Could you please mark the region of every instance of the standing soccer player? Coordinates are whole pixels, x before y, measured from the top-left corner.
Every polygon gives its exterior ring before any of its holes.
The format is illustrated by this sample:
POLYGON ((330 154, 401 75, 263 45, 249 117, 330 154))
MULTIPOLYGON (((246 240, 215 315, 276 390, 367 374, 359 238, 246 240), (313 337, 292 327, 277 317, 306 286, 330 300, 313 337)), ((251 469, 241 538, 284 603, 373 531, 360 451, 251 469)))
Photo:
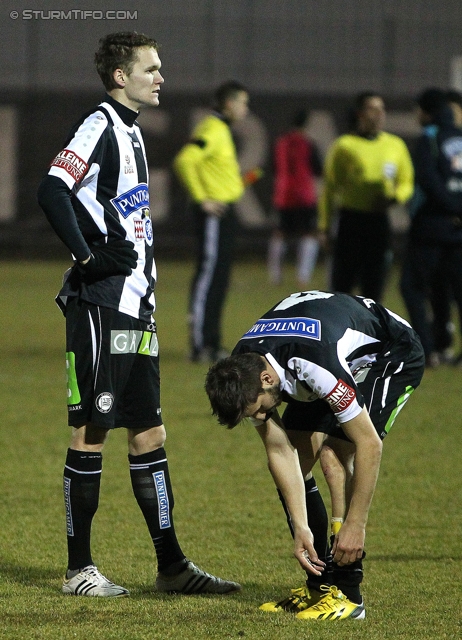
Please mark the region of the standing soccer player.
POLYGON ((196 269, 191 285, 189 308, 190 340, 191 346, 190 359, 194 362, 213 362, 223 355, 221 340, 221 317, 229 282, 231 268, 234 257, 234 248, 237 225, 234 205, 241 197, 244 191, 244 185, 230 128, 231 124, 244 118, 248 110, 248 92, 239 82, 231 81, 220 86, 215 93, 215 110, 197 125, 190 140, 180 151, 174 161, 175 168, 191 199, 198 243, 198 252, 196 269))
POLYGON ((231 356, 216 363, 207 373, 206 388, 214 413, 222 424, 234 427, 244 418, 250 418, 265 445, 270 470, 285 508, 294 540, 294 554, 308 575, 306 587, 295 589, 289 597, 278 603, 265 603, 261 608, 266 611, 295 611, 299 619, 333 620, 365 618, 365 609, 360 590, 367 520, 380 466, 383 440, 412 392, 419 385, 424 369, 424 353, 417 335, 406 321, 372 300, 339 293, 308 291, 292 294, 265 313, 238 342, 231 356), (332 449, 344 467, 346 482, 346 512, 344 522, 335 537, 332 549, 333 564, 328 563, 326 510, 311 472, 324 444, 332 449), (281 419, 277 407, 283 401, 288 403, 281 419))
POLYGON ((55 158, 39 189, 39 202, 54 230, 75 257, 75 264, 67 273, 57 300, 66 316, 66 337, 69 423, 72 433, 64 470, 64 493, 67 525, 68 567, 62 589, 65 594, 108 597, 127 596, 128 590, 111 582, 100 573, 94 563, 90 546, 91 525, 98 506, 103 446, 111 428, 127 428, 131 483, 154 544, 158 563, 156 586, 159 591, 182 593, 229 593, 240 589, 240 585, 206 574, 186 558, 177 540, 172 516, 174 501, 164 443, 166 435, 161 416, 158 344, 153 313, 155 309, 154 288, 156 277, 148 186, 148 170, 142 134, 136 120, 140 108, 157 106, 163 78, 156 40, 135 32, 120 32, 103 37, 95 57, 96 67, 107 92, 102 103, 84 115, 72 129, 64 148, 55 158))

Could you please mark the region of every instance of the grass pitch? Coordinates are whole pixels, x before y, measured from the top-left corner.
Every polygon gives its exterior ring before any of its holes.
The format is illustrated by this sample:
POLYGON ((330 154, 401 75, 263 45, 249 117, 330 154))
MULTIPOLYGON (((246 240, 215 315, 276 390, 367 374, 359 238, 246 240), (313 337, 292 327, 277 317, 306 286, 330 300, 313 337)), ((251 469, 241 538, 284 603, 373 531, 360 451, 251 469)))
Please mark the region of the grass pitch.
MULTIPOLYGON (((131 492, 124 430, 114 432, 105 448, 100 506, 93 525, 93 555, 102 573, 131 590, 131 598, 118 600, 65 597, 59 592, 66 559, 65 521, 61 487, 64 458, 69 439, 65 410, 64 321, 53 300, 66 265, 49 263, 0 263, 0 400, 2 423, 0 431, 0 638, 16 639, 206 639, 237 638, 291 640, 295 638, 379 640, 388 639, 453 639, 462 637, 461 462, 460 390, 462 370, 443 367, 428 373, 386 439, 380 477, 369 520, 364 590, 368 618, 363 622, 309 623, 296 620, 291 614, 266 614, 258 610, 259 603, 279 598, 303 582, 303 575, 291 554, 291 542, 259 439, 250 426, 241 426, 229 433, 212 419, 203 386, 207 366, 187 362, 186 301, 192 266, 187 263, 160 263, 157 295, 164 417, 168 434, 167 445, 176 500, 175 519, 179 539, 186 554, 205 570, 242 582, 242 593, 226 597, 172 597, 154 592, 155 558, 148 532, 131 492)), ((268 287, 263 264, 237 264, 225 313, 225 344, 230 348, 261 313, 295 289, 291 267, 284 286, 268 287)), ((386 305, 404 315, 394 277, 387 291, 386 305)), ((324 269, 318 269, 312 288, 326 286, 324 269)), ((318 482, 328 503, 326 488, 318 471, 318 482)))

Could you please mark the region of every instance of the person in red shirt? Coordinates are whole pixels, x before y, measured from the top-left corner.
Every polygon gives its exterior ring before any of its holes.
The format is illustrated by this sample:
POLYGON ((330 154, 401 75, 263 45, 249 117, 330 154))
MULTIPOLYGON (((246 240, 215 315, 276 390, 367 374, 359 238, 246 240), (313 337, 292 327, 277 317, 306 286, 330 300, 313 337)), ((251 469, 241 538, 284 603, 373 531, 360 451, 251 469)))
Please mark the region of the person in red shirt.
POLYGON ((322 174, 322 163, 318 149, 307 133, 308 111, 303 110, 296 113, 293 119, 291 130, 279 137, 276 141, 274 152, 274 180, 273 203, 279 215, 278 223, 271 236, 268 251, 268 269, 270 281, 277 285, 282 279, 282 262, 286 249, 286 237, 297 238, 297 281, 301 288, 305 287, 310 279, 316 262, 318 251, 317 228, 317 198, 315 178, 322 174))

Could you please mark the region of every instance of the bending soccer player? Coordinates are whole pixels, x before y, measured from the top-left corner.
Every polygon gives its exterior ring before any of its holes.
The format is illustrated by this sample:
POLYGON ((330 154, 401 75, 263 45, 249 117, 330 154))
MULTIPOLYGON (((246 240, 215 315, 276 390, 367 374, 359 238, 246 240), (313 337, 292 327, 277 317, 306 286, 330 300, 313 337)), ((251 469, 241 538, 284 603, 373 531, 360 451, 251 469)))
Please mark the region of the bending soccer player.
POLYGON ((142 135, 136 120, 140 108, 158 106, 160 88, 164 81, 160 71, 161 64, 156 41, 137 32, 120 32, 103 37, 95 57, 96 66, 107 92, 102 102, 82 117, 72 130, 64 149, 57 155, 39 189, 39 201, 54 230, 75 257, 75 264, 67 273, 58 299, 66 317, 66 340, 68 383, 68 420, 72 433, 64 470, 64 492, 67 522, 68 568, 62 589, 64 593, 83 596, 116 597, 128 595, 128 590, 108 580, 95 566, 91 552, 90 537, 92 521, 98 507, 103 446, 110 430, 121 427, 127 428, 130 472, 133 491, 144 517, 156 551, 158 572, 155 585, 159 591, 185 593, 229 593, 240 589, 240 585, 208 574, 186 559, 177 539, 173 519, 174 500, 164 443, 166 435, 161 412, 158 343, 153 313, 155 309, 154 291, 156 274, 148 185, 148 168, 142 135))
POLYGON ((391 428, 398 413, 421 380, 424 369, 424 354, 418 336, 406 321, 372 300, 339 293, 309 291, 294 294, 275 305, 239 341, 231 356, 218 362, 210 368, 205 382, 213 412, 221 423, 232 429, 246 417, 254 424, 266 448, 270 470, 289 518, 294 540, 294 555, 308 575, 306 587, 295 589, 289 597, 279 603, 267 603, 261 608, 268 611, 293 610, 300 619, 323 619, 365 618, 365 609, 360 589, 367 519, 380 467, 383 439, 391 428), (343 464, 346 487, 346 518, 334 539, 331 551, 333 562, 329 559, 326 511, 311 471, 323 447, 328 447, 343 464), (280 419, 277 409, 283 400, 288 405, 280 419))

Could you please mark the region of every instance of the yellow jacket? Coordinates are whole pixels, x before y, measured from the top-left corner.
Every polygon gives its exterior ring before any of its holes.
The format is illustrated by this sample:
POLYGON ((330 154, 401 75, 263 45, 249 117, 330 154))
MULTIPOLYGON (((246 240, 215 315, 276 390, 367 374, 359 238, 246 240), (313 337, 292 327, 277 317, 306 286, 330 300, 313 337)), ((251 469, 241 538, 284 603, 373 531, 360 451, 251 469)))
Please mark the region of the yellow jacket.
POLYGON ((367 212, 377 211, 377 202, 385 198, 394 199, 400 203, 404 203, 412 196, 414 187, 414 172, 409 152, 403 140, 397 136, 382 131, 373 140, 354 134, 343 135, 336 140, 328 152, 324 169, 324 186, 319 205, 319 229, 326 232, 329 228, 334 207, 342 207, 367 212))
POLYGON ((174 169, 187 190, 193 201, 199 203, 205 200, 214 200, 227 203, 235 202, 241 197, 244 191, 244 187, 237 159, 236 151, 229 126, 224 120, 214 114, 205 118, 196 126, 191 139, 180 151, 174 159, 174 169))

